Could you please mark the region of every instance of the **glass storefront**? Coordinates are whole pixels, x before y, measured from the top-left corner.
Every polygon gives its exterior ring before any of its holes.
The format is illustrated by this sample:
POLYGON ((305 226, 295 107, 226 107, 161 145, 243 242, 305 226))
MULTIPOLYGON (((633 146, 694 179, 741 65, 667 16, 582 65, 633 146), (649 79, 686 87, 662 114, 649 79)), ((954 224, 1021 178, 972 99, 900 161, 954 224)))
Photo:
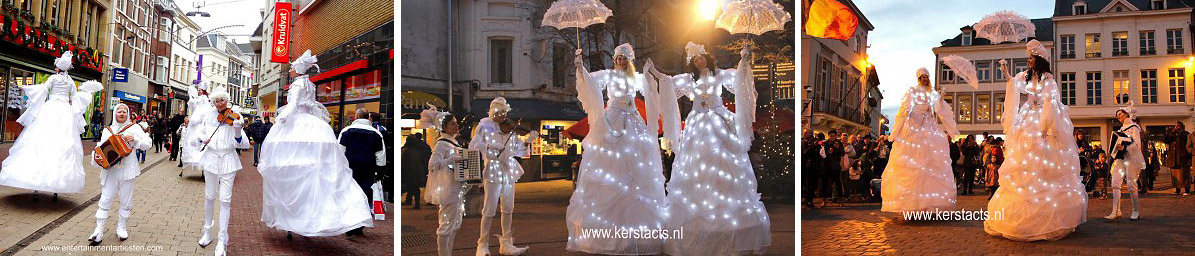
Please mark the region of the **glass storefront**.
POLYGON ((14 141, 24 127, 16 121, 24 111, 24 100, 23 92, 19 86, 23 86, 35 84, 36 76, 35 72, 28 71, 17 68, 11 68, 0 65, 0 82, 6 95, 3 99, 5 110, 0 116, 0 120, 3 120, 2 129, 3 130, 2 141, 14 141))
POLYGON ((382 70, 376 69, 355 75, 324 81, 316 84, 317 91, 316 100, 325 105, 329 112, 332 126, 338 130, 351 123, 355 118, 355 111, 360 108, 370 112, 384 113, 382 106, 382 84, 383 74, 382 70))

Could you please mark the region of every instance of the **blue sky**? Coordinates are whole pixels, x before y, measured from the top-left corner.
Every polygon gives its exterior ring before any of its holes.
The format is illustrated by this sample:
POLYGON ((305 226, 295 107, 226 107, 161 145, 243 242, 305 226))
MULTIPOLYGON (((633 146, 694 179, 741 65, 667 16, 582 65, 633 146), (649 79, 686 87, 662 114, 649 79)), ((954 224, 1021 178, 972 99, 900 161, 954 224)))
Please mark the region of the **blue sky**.
POLYGON ((916 83, 914 75, 917 68, 924 67, 931 69, 935 62, 932 48, 939 46, 942 40, 952 38, 960 33, 959 28, 976 23, 986 15, 1001 10, 1013 10, 1031 19, 1052 17, 1054 1, 1040 0, 1001 0, 997 1, 921 0, 856 0, 855 4, 859 7, 867 18, 876 28, 870 32, 868 39, 870 59, 877 69, 881 82, 880 89, 885 97, 882 103, 882 112, 891 118, 899 107, 901 95, 908 87, 916 83))

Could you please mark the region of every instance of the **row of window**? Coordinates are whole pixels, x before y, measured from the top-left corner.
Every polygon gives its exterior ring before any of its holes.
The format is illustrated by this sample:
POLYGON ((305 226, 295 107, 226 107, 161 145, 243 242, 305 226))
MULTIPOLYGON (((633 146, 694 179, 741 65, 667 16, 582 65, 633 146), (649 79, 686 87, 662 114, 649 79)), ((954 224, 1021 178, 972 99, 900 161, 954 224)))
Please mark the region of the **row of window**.
MULTIPOLYGON (((76 1, 72 0, 42 0, 39 9, 40 16, 36 16, 38 23, 45 22, 65 30, 70 31, 72 35, 82 38, 84 42, 76 42, 76 44, 87 45, 91 45, 93 31, 99 30, 94 21, 95 13, 103 11, 97 5, 85 0, 76 1), (77 24, 72 24, 74 17, 79 17, 81 21, 77 24), (76 14, 75 9, 78 4, 81 11, 76 14)), ((24 11, 33 11, 33 0, 4 0, 4 4, 11 4, 19 8, 24 11)))
POLYGON ((842 99, 844 104, 858 104, 860 97, 848 95, 849 94, 857 95, 862 92, 856 87, 860 86, 860 80, 861 74, 859 70, 842 59, 838 58, 838 63, 836 66, 831 60, 824 58, 819 58, 818 68, 813 83, 815 87, 813 91, 816 97, 823 99, 842 99))
MULTIPOLYGON (((1155 45, 1155 30, 1138 31, 1137 55, 1142 56, 1158 55, 1155 45)), ((1166 54, 1184 54, 1183 41, 1183 29, 1169 29, 1165 31, 1166 41, 1166 54)), ((1110 56, 1129 56, 1129 35, 1127 31, 1111 32, 1112 44, 1110 56)), ((1103 56, 1102 51, 1101 33, 1092 33, 1084 35, 1085 51, 1085 58, 1098 58, 1103 56)), ((1076 58, 1076 47, 1075 45, 1076 35, 1060 35, 1058 40, 1059 56, 1060 59, 1072 59, 1076 58)))
MULTIPOLYGON (((994 60, 976 60, 972 61, 976 69, 976 74, 980 83, 991 82, 1000 82, 1005 80, 1003 73, 999 71, 999 59, 994 60)), ((956 76, 952 69, 943 62, 939 62, 941 73, 938 77, 940 84, 964 83, 965 81, 960 77, 956 76)), ((1028 69, 1028 58, 1022 58, 1020 59, 1011 59, 1012 73, 1015 74, 1028 69)))
MULTIPOLYGON (((1073 15, 1084 15, 1089 13, 1088 6, 1085 1, 1078 1, 1072 5, 1073 15)), ((1161 10, 1167 8, 1166 0, 1151 0, 1149 6, 1151 9, 1149 10, 1161 10)), ((1130 11, 1123 5, 1116 5, 1112 11, 1117 12, 1130 11)))
MULTIPOLYGON (((1130 81, 1130 70, 1119 70, 1113 71, 1112 90, 1113 104, 1126 104, 1130 101, 1146 104, 1159 103, 1158 82, 1158 70, 1154 69, 1139 70, 1140 78, 1136 93, 1134 93, 1130 81)), ((1185 68, 1173 68, 1166 70, 1168 103, 1186 103, 1186 81, 1185 68)), ((1103 72, 1084 72, 1085 78, 1083 92, 1085 96, 1085 105, 1103 105, 1103 72)), ((1076 105, 1078 90, 1077 72, 1059 73, 1058 79, 1061 95, 1060 99, 1063 104, 1076 105)))

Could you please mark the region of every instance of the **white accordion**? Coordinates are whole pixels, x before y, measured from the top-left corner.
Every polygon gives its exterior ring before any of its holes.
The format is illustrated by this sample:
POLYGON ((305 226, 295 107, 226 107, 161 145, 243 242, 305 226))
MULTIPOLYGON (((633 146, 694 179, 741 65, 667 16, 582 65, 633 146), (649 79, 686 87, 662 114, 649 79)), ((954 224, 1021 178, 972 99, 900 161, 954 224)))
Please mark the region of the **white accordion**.
POLYGON ((480 183, 482 180, 482 156, 480 150, 474 150, 459 148, 457 150, 463 154, 464 158, 454 163, 455 165, 453 169, 455 175, 455 180, 459 182, 472 183, 480 183))

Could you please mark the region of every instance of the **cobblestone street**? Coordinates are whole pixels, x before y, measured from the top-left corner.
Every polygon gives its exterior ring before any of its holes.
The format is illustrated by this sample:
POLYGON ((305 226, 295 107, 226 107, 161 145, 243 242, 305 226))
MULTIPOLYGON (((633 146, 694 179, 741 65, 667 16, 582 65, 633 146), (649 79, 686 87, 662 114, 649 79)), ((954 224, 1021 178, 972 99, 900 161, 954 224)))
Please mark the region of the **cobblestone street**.
MULTIPOLYGON (((87 249, 86 255, 122 255, 131 253, 141 255, 211 255, 214 243, 205 248, 197 246, 203 219, 203 178, 198 170, 185 170, 180 178, 176 161, 168 161, 166 152, 153 153, 152 148, 143 167, 143 173, 135 180, 133 212, 129 220, 130 239, 121 242, 115 235, 115 217, 109 219, 106 236, 100 246, 122 246, 113 251, 96 251, 105 249, 98 247, 79 247, 89 245, 87 237, 95 226, 94 216, 99 195, 98 172, 87 164, 87 186, 82 194, 61 194, 58 202, 51 202, 48 195, 43 194, 40 201, 32 202, 32 191, 0 186, 0 224, 0 249, 6 249, 0 255, 59 255, 80 253, 60 251, 67 247, 87 249)), ((241 157, 244 168, 238 172, 234 187, 230 224, 230 239, 228 253, 232 255, 393 255, 393 220, 375 221, 375 227, 366 229, 366 236, 349 238, 341 236, 307 238, 295 235, 293 240, 286 240, 286 232, 268 228, 260 220, 261 198, 261 177, 253 166, 252 151, 247 151, 241 157)), ((88 149, 93 145, 88 142, 83 146, 88 149)), ((8 148, 0 148, 6 154, 8 148)), ((114 206, 120 202, 115 199, 114 206)))
MULTIPOLYGON (((572 182, 565 180, 517 183, 516 186, 513 230, 516 246, 530 246, 525 255, 583 255, 579 253, 570 253, 565 249, 568 233, 565 223, 565 214, 572 191, 572 182)), ((401 251, 403 255, 434 255, 436 251, 435 237, 436 221, 436 207, 425 205, 420 209, 414 211, 410 205, 401 207, 402 221, 402 246, 401 251)), ((793 204, 766 204, 768 214, 771 218, 772 244, 766 248, 765 255, 795 255, 794 241, 796 237, 794 230, 795 212, 793 204)), ((453 255, 473 255, 479 234, 480 218, 476 213, 464 217, 462 224, 456 235, 453 255)), ((496 217, 490 233, 500 234, 500 220, 496 217)), ((498 239, 491 239, 491 253, 497 253, 498 239)))
MULTIPOLYGON (((1090 198, 1087 210, 1087 221, 1079 226, 1075 232, 1057 241, 1017 242, 989 235, 984 232, 982 221, 905 221, 900 214, 879 212, 879 203, 838 205, 831 204, 825 208, 802 211, 801 253, 812 255, 859 255, 897 254, 908 255, 958 254, 968 255, 991 254, 1039 254, 1106 255, 1144 254, 1191 255, 1195 252, 1195 218, 1191 217, 1191 210, 1195 203, 1195 196, 1173 196, 1169 175, 1158 175, 1156 186, 1160 190, 1143 196, 1141 218, 1133 221, 1127 219, 1131 206, 1127 194, 1122 197, 1122 211, 1126 212, 1125 218, 1113 221, 1102 218, 1111 211, 1111 199, 1090 198)), ((964 210, 980 210, 986 208, 987 194, 959 196, 959 207, 964 210)))

